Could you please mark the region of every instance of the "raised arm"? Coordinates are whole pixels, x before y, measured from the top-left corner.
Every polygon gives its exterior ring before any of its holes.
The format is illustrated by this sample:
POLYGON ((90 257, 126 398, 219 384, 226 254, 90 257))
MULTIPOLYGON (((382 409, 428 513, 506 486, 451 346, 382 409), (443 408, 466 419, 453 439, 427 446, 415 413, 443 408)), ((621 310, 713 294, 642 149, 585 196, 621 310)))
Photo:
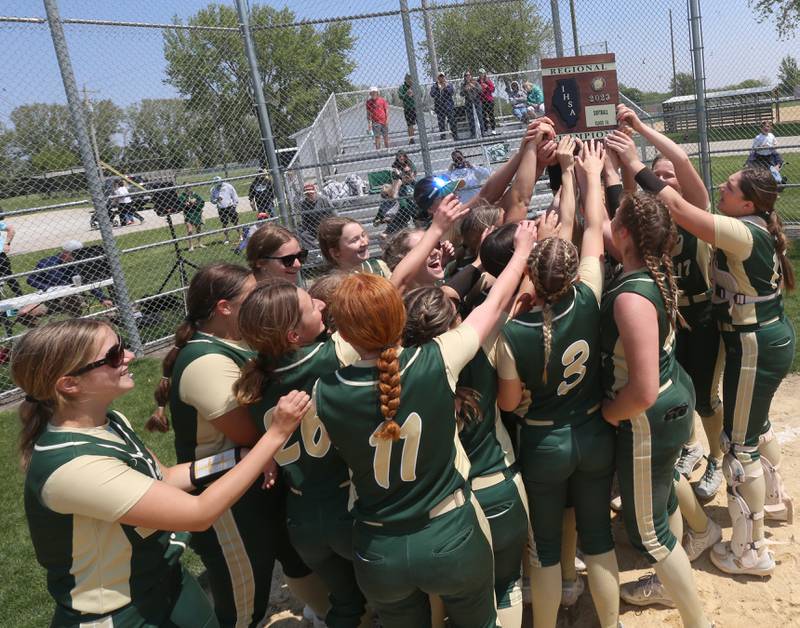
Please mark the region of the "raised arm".
POLYGON ((700 176, 695 169, 685 151, 669 138, 648 125, 643 124, 636 114, 627 106, 620 104, 617 112, 618 120, 631 126, 632 129, 641 135, 649 142, 667 159, 673 164, 676 177, 682 190, 683 197, 691 204, 704 209, 709 206, 709 197, 708 192, 700 176))
MULTIPOLYGON (((581 248, 581 257, 600 257, 604 254, 603 233, 605 214, 602 197, 603 192, 600 176, 603 169, 604 155, 605 151, 602 143, 591 140, 583 144, 581 153, 577 159, 577 172, 583 203, 585 222, 581 248)), ((562 234, 564 217, 562 213, 562 234)))
POLYGON ((531 123, 518 153, 521 157, 511 187, 499 202, 505 210, 503 223, 518 222, 526 218, 536 182, 543 171, 544 165, 539 163, 539 152, 543 143, 555 136, 551 125, 539 123, 540 124, 531 123))
POLYGON ((561 225, 560 237, 572 241, 576 207, 575 188, 575 163, 574 152, 576 145, 576 140, 567 134, 559 141, 556 154, 562 173, 561 179, 560 196, 558 207, 559 220, 561 225))

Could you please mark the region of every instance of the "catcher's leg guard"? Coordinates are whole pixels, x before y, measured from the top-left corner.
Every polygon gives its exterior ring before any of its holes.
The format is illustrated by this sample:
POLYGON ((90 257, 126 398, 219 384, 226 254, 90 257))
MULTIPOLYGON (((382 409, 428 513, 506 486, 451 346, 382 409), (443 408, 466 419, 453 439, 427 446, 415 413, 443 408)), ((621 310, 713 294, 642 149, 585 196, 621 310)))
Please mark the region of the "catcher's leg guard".
POLYGON ((766 486, 765 507, 764 505, 765 518, 770 520, 785 521, 791 524, 793 520, 793 502, 786 490, 779 470, 780 462, 780 446, 775 437, 774 432, 771 428, 759 437, 759 453, 766 486))
POLYGON ((758 463, 746 463, 748 469, 733 453, 729 452, 723 456, 723 470, 728 486, 728 508, 732 523, 732 536, 729 547, 739 563, 746 568, 753 567, 759 563, 759 558, 764 542, 763 538, 756 539, 754 533, 754 522, 763 519, 764 511, 753 512, 741 492, 744 485, 759 479, 763 473, 758 463))

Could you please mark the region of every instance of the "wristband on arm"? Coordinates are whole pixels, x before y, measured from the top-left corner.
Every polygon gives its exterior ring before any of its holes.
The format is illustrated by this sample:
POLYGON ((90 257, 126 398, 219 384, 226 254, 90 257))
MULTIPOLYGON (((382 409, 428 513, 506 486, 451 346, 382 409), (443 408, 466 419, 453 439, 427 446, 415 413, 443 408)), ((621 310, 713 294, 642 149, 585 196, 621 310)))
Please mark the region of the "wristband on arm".
POLYGON ((466 297, 480 278, 482 272, 470 263, 445 282, 445 285, 449 287, 459 294, 462 300, 466 297))
POLYGON ((623 193, 623 186, 621 183, 605 187, 606 199, 606 203, 608 214, 610 219, 613 219, 616 212, 620 204, 623 193))
POLYGON ((635 175, 636 182, 646 191, 656 195, 668 185, 660 179, 646 166, 635 175))
POLYGON ((190 463, 189 471, 191 484, 198 488, 204 487, 210 484, 235 466, 242 458, 242 447, 236 447, 217 454, 199 459, 190 463))

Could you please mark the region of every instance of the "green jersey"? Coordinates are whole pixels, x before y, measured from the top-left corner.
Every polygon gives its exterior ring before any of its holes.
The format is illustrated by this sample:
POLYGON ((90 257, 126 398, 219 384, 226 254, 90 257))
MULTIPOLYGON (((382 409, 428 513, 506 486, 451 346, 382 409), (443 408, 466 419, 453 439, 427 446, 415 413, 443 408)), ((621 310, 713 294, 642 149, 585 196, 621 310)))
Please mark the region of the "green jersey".
POLYGON ((219 453, 236 445, 212 425, 214 420, 239 406, 233 393, 233 385, 240 375, 240 368, 254 353, 241 344, 221 339, 198 331, 179 353, 173 369, 169 403, 175 434, 175 446, 178 463, 187 462, 219 453))
POLYGON ((188 533, 173 533, 120 524, 119 520, 162 475, 158 463, 122 415, 111 412, 106 425, 95 428, 56 428, 49 425, 36 442, 25 482, 24 497, 26 517, 38 562, 46 569, 48 590, 58 604, 53 625, 90 622, 129 604, 158 605, 164 598, 163 581, 169 571, 176 566, 189 538, 188 533))
POLYGON ((600 340, 602 355, 602 382, 605 395, 609 398, 613 398, 617 391, 624 387, 628 381, 628 368, 623 345, 614 315, 614 301, 623 293, 635 293, 650 301, 656 309, 658 321, 659 341, 659 385, 663 386, 676 376, 678 365, 675 355, 675 330, 668 317, 661 294, 657 285, 645 268, 621 275, 615 284, 609 287, 602 300, 601 309, 602 318, 600 340))
POLYGON ((679 302, 682 307, 690 304, 690 298, 708 294, 710 287, 709 275, 712 252, 711 246, 698 238, 681 227, 678 227, 678 239, 675 247, 672 252, 673 267, 677 284, 681 293, 679 302))
POLYGON ((762 324, 782 316, 784 309, 781 291, 782 277, 780 262, 776 253, 775 240, 768 230, 766 220, 760 216, 747 216, 740 218, 714 215, 716 248, 713 261, 714 291, 712 298, 714 317, 721 323, 743 327, 762 324))
MULTIPOLYGON (((333 447, 325 427, 314 412, 309 412, 302 420, 300 425, 276 455, 274 460, 284 469, 284 475, 290 487, 303 493, 335 490, 349 480, 347 467, 333 447)), ((274 371, 262 393, 262 399, 250 408, 251 415, 262 433, 269 427, 273 411, 280 397, 293 390, 302 390, 310 394, 315 383, 321 376, 335 371, 346 361, 352 361, 358 356, 344 356, 341 360, 337 352, 337 341, 343 346, 342 351, 347 351, 346 346, 338 340, 338 335, 326 341, 303 347, 283 359, 274 371)))
POLYGON ((455 391, 457 376, 478 349, 478 336, 470 326, 462 325, 423 345, 402 350, 399 355, 401 386, 400 403, 395 419, 400 427, 400 439, 394 441, 376 436, 383 426, 377 385, 379 376, 374 360, 360 362, 322 377, 318 382, 315 397, 317 411, 340 454, 349 468, 357 497, 352 513, 356 520, 381 523, 399 523, 426 517, 434 507, 456 491, 465 487, 469 471, 469 463, 458 439, 455 418, 455 391))
POLYGON ((502 379, 519 379, 531 396, 531 400, 524 415, 524 419, 540 421, 571 421, 585 417, 598 409, 602 398, 602 391, 599 380, 600 356, 600 296, 602 289, 602 267, 599 258, 587 258, 580 263, 579 274, 581 279, 566 296, 552 306, 551 354, 548 363, 544 363, 543 316, 542 309, 538 307, 508 322, 502 332, 502 339, 498 347, 498 370, 502 379))
POLYGON ((404 109, 409 110, 414 110, 415 106, 415 103, 411 86, 404 82, 398 89, 398 94, 402 102, 404 109))

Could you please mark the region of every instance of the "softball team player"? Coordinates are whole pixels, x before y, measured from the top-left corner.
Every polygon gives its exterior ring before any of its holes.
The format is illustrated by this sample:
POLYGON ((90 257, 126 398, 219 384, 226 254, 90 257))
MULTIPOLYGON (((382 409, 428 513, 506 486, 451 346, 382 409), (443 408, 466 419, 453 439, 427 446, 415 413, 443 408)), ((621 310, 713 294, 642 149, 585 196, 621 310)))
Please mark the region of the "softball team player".
POLYGON ((562 589, 561 557, 563 516, 569 498, 575 509, 577 527, 588 571, 589 582, 601 626, 611 628, 617 627, 619 606, 618 573, 608 503, 614 469, 614 430, 600 416, 600 300, 602 292, 603 216, 601 173, 603 162, 603 148, 588 141, 577 161, 586 218, 580 261, 577 249, 568 240, 552 237, 540 242, 532 255, 528 271, 534 287, 534 309, 513 319, 505 326, 498 346, 499 406, 510 412, 521 403, 524 388, 532 397, 522 423, 519 449, 523 477, 530 502, 533 536, 531 573, 534 623, 537 627, 555 626, 562 589))
POLYGON ((494 627, 496 623, 492 570, 487 567, 493 563, 488 525, 472 499, 467 481, 470 466, 457 437, 455 417, 455 391, 458 374, 473 357, 498 321, 501 310, 509 305, 536 235, 530 222, 519 226, 514 256, 482 306, 476 308, 460 326, 419 347, 403 350, 399 345, 405 322, 405 312, 399 292, 385 279, 365 274, 352 275, 343 281, 331 306, 341 336, 355 347, 363 360, 320 379, 315 390, 316 410, 350 470, 357 496, 352 512, 356 521, 353 536, 356 575, 365 595, 379 612, 384 627, 430 626, 429 593, 441 595, 454 626, 494 627))
MULTIPOLYGON (((497 409, 497 382, 495 345, 499 329, 498 325, 471 361, 461 371, 456 390, 459 438, 471 465, 468 478, 476 498, 490 525, 494 563, 494 578, 498 617, 503 628, 520 627, 522 620, 521 566, 523 551, 528 539, 527 500, 520 476, 514 464, 515 458, 510 438, 497 409)), ((436 286, 411 290, 404 298, 407 317, 402 344, 407 348, 422 346, 456 326, 460 321, 458 309, 442 290, 436 286)))
MULTIPOLYGON (((336 628, 353 628, 358 626, 365 609, 365 600, 356 582, 352 562, 352 519, 348 513, 349 479, 347 467, 331 445, 330 439, 316 415, 310 413, 275 458, 283 470, 289 489, 286 506, 287 525, 291 542, 305 561, 325 583, 330 591, 331 606, 325 618, 326 625, 336 628)), ((356 360, 358 355, 335 334, 322 343, 315 340, 325 332, 321 311, 324 303, 312 299, 307 292, 279 279, 268 279, 260 284, 244 302, 239 317, 242 337, 257 354, 243 368, 241 377, 234 387, 238 403, 249 407, 253 422, 262 432, 269 428, 276 402, 286 390, 296 389, 311 392, 314 382, 321 376, 356 360)))
POLYGON ((318 228, 318 239, 322 255, 335 268, 344 272, 362 271, 380 275, 387 278, 392 274, 383 259, 369 259, 369 236, 360 223, 349 218, 339 217, 330 217, 322 220, 318 228))
POLYGON ((777 184, 766 169, 746 169, 732 174, 719 190, 719 215, 711 215, 685 201, 670 188, 663 189, 627 146, 620 146, 630 168, 636 172, 646 188, 656 192, 668 206, 676 221, 689 231, 715 247, 713 266, 714 284, 713 309, 725 347, 725 367, 723 377, 724 420, 723 467, 728 485, 728 504, 733 530, 731 541, 717 544, 710 555, 713 563, 724 572, 734 574, 770 575, 775 567, 773 556, 764 544, 763 518, 792 520, 792 501, 786 493, 779 473, 780 449, 774 438, 768 416, 770 404, 779 384, 790 368, 794 354, 795 334, 793 326, 785 316, 782 295, 784 289, 794 288, 794 274, 786 253, 787 242, 774 206, 778 196, 777 184))
POLYGON ((15 382, 27 393, 20 410, 22 429, 20 444, 22 464, 26 470, 25 510, 37 559, 47 571, 48 590, 57 603, 52 625, 69 628, 90 625, 208 627, 220 626, 206 596, 193 577, 181 567, 179 560, 189 535, 168 530, 204 530, 226 512, 248 489, 290 435, 309 406, 308 395, 294 391, 282 399, 271 428, 240 462, 237 450, 165 468, 137 436, 125 416, 108 410, 110 403, 134 387, 128 368, 134 354, 126 351, 117 333, 105 322, 83 319, 57 322, 30 331, 16 345, 11 368, 15 382), (215 480, 204 492, 195 496, 186 494, 215 480))
POLYGON ((247 262, 258 282, 270 276, 283 278, 292 283, 298 283, 299 273, 309 254, 308 250, 302 248, 296 236, 283 227, 274 223, 267 223, 256 230, 250 237, 247 244, 246 253, 247 262))
MULTIPOLYGON (((694 489, 701 499, 711 499, 716 493, 723 480, 720 441, 723 419, 723 411, 718 395, 719 378, 721 374, 721 356, 719 333, 711 311, 711 282, 709 276, 712 252, 710 245, 682 227, 678 224, 678 243, 672 255, 677 284, 681 294, 679 298, 679 311, 686 324, 678 328, 676 340, 676 357, 692 380, 696 395, 696 409, 701 418, 710 448, 706 470, 694 489)), ((660 153, 650 166, 656 176, 679 193, 689 203, 700 208, 709 207, 709 197, 704 184, 684 151, 671 140, 654 129, 642 123, 632 110, 621 104, 618 108, 618 119, 648 140, 660 153)), ((692 437, 683 449, 677 465, 679 471, 687 478, 702 458, 702 447, 692 431, 692 437)))
MULTIPOLYGON (((163 409, 168 402, 175 431, 175 446, 178 463, 187 463, 220 454, 237 446, 249 446, 258 440, 259 434, 246 409, 238 404, 233 391, 241 367, 253 353, 242 342, 238 321, 239 308, 256 283, 248 269, 231 264, 219 263, 201 268, 192 279, 186 298, 187 318, 176 330, 174 347, 164 359, 163 375, 155 394, 159 408, 149 425, 163 431, 169 429, 163 409)), ((193 535, 191 545, 207 568, 217 616, 222 626, 255 626, 266 616, 273 568, 276 557, 281 562, 290 587, 318 613, 327 610, 325 589, 292 548, 288 538, 283 513, 285 494, 277 488, 266 492, 257 481, 210 529, 193 535)))
MULTIPOLYGON (((672 254, 677 238, 677 233, 666 208, 646 193, 625 196, 611 223, 611 234, 622 261, 623 273, 607 290, 601 305, 601 325, 602 377, 606 398, 602 406, 603 417, 617 428, 617 473, 622 500, 624 521, 632 545, 652 563, 670 598, 675 602, 685 626, 696 628, 709 626, 695 588, 690 563, 670 524, 680 533, 682 527, 673 485, 674 465, 690 432, 693 418, 694 394, 690 380, 675 358, 675 322, 677 314, 677 290, 672 273, 672 254)), ((606 140, 607 148, 618 151, 619 137, 630 138, 615 131, 606 140)))

